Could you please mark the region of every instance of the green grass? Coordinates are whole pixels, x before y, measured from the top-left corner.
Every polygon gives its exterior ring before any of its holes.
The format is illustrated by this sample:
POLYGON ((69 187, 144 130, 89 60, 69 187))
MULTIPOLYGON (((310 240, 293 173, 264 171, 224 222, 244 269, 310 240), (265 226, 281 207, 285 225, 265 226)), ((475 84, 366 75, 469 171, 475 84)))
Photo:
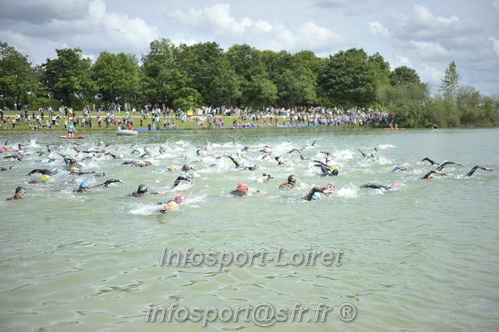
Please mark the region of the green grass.
MULTIPOLYGON (((96 131, 116 131, 118 126, 116 125, 106 129, 105 116, 103 116, 103 121, 99 129, 96 117, 94 112, 91 116, 92 120, 93 128, 86 127, 82 128, 80 122, 76 127, 76 133, 83 133, 96 131)), ((183 123, 177 118, 170 116, 165 117, 161 116, 159 123, 159 128, 163 128, 163 121, 166 119, 170 121, 170 126, 166 129, 174 129, 172 125, 175 119, 179 129, 186 128, 197 128, 202 127, 195 121, 187 121, 183 123)), ((147 129, 149 124, 154 128, 152 116, 143 120, 142 127, 140 124, 140 116, 132 116, 135 129, 140 128, 147 129)), ((21 131, 32 130, 23 120, 20 121, 24 124, 16 124, 16 128, 14 129, 9 125, 7 129, 2 121, 0 124, 0 131, 10 131, 17 130, 21 131)), ((39 128, 40 131, 66 131, 65 124, 66 118, 61 118, 59 126, 55 126, 51 128, 39 128)), ((223 128, 232 127, 234 117, 230 116, 217 116, 218 119, 224 119, 224 123, 223 128)), ((4 111, 4 119, 8 119, 9 124, 17 113, 24 113, 24 111, 4 111)), ((279 116, 278 119, 278 125, 281 126, 288 122, 283 117, 279 116)), ((51 124, 51 117, 45 114, 42 124, 48 119, 51 124)), ((125 119, 125 115, 117 115, 115 119, 125 119)), ((201 129, 209 129, 209 127, 206 123, 201 129)), ((269 119, 267 119, 266 128, 274 126, 269 126, 269 119)), ((30 120, 30 124, 36 124, 36 120, 30 120)), ((258 120, 256 124, 262 124, 264 120, 258 120)), ((237 119, 239 125, 242 123, 241 119, 237 119)), ((212 119, 212 127, 214 127, 214 119, 212 119)), ((251 123, 251 120, 247 120, 246 123, 251 123)), ((32 110, 28 114, 33 115, 32 110)), ((35 112, 35 116, 39 114, 39 112, 35 112)), ((347 128, 354 127, 352 126, 347 126, 347 128)), ((310 128, 314 128, 312 125, 310 128)), ((121 114, 126 114, 122 112, 121 114)))

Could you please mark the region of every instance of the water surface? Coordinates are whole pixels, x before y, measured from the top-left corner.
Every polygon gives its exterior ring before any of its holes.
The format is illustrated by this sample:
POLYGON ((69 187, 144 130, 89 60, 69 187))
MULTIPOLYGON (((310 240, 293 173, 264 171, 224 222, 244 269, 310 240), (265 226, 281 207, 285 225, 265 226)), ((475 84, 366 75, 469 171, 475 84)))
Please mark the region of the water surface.
POLYGON ((25 183, 42 175, 25 177, 33 168, 52 168, 61 164, 47 163, 49 156, 62 161, 55 151, 65 154, 74 153, 55 133, 2 133, 0 140, 10 145, 24 143, 32 153, 23 163, 3 159, 1 166, 16 165, 15 169, 0 173, 0 193, 6 198, 12 195, 15 187, 24 183, 28 190, 28 199, 1 203, 1 287, 0 325, 4 331, 161 331, 172 329, 178 331, 254 331, 261 328, 251 321, 209 322, 207 329, 196 322, 145 322, 147 306, 212 307, 243 307, 267 303, 277 307, 291 307, 296 303, 309 308, 301 322, 276 322, 269 331, 491 331, 499 327, 499 231, 497 198, 499 193, 499 129, 385 132, 381 130, 281 130, 173 131, 141 133, 136 137, 123 137, 110 134, 90 134, 78 143, 77 149, 98 149, 98 142, 115 143, 105 149, 122 156, 124 160, 138 158, 130 152, 149 146, 154 155, 152 167, 138 168, 121 165, 122 160, 106 159, 82 162, 85 170, 105 170, 106 177, 55 175, 47 184, 29 185, 25 183), (158 264, 163 247, 181 251, 189 247, 199 251, 230 252, 267 250, 271 256, 280 247, 286 259, 294 251, 342 251, 341 265, 279 266, 271 264, 247 266, 228 265, 219 270, 216 266, 162 266, 158 264), (304 147, 303 156, 323 160, 322 149, 333 153, 335 164, 340 167, 340 175, 331 179, 319 177, 319 171, 290 150, 304 147), (428 181, 417 181, 432 167, 427 163, 417 163, 426 156, 437 161, 453 160, 466 166, 446 166, 447 176, 428 181), (172 164, 179 168, 185 164, 199 168, 197 182, 171 189, 177 173, 165 171, 172 164), (262 170, 255 172, 236 170, 227 158, 216 159, 225 153, 235 155, 246 145, 250 146, 248 165, 261 164, 262 170), (97 185, 110 178, 123 179, 125 183, 80 195, 72 193, 83 179, 97 185), (336 189, 332 196, 309 202, 301 199, 314 185, 324 185, 331 180, 335 181, 336 189), (188 197, 180 212, 158 214, 156 202, 171 199, 181 192, 188 197), (168 195, 137 198, 125 197, 143 183, 151 190, 168 190, 168 195), (240 181, 247 182, 252 189, 264 192, 243 198, 227 197, 240 181), (290 163, 279 167, 274 159, 260 160, 257 150, 266 145, 290 163), (357 308, 357 316, 352 322, 344 322, 338 318, 338 307, 347 302, 357 308), (394 191, 359 189, 360 185, 370 182, 388 185, 396 181, 402 186, 394 191), (320 303, 333 308, 325 322, 315 322, 313 309, 320 303), (276 189, 291 173, 298 177, 299 187, 285 192, 276 189), (496 172, 479 171, 469 178, 463 176, 474 164, 494 168, 496 172), (362 158, 356 147, 366 152, 378 149, 377 162, 371 162, 362 158), (52 147, 52 155, 39 156, 34 152, 48 144, 52 147), (276 179, 265 183, 257 182, 263 172, 272 173, 276 179), (390 172, 396 165, 408 167, 408 172, 394 174, 390 172), (209 147, 204 156, 196 156, 199 147, 209 147), (166 147, 166 154, 157 153, 160 146, 166 147))

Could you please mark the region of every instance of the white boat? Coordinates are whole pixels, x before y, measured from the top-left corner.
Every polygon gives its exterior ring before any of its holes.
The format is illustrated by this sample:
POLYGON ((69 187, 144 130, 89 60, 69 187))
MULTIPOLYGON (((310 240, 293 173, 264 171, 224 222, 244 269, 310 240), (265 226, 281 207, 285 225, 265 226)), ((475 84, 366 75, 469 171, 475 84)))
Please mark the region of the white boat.
POLYGON ((131 130, 121 129, 121 128, 116 131, 117 136, 118 135, 137 135, 138 133, 139 132, 135 130, 131 130))

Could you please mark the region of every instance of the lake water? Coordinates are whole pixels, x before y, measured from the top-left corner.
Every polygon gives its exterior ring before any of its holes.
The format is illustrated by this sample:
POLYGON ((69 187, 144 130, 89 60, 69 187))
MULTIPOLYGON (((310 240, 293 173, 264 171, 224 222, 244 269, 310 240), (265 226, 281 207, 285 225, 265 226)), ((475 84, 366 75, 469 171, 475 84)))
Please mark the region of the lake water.
POLYGON ((1 267, 0 328, 5 331, 256 331, 269 324, 268 331, 496 331, 499 324, 499 129, 385 131, 379 130, 271 129, 259 130, 182 131, 141 132, 136 138, 102 133, 90 134, 82 141, 59 140, 56 133, 1 133, 0 141, 10 146, 23 142, 33 152, 50 144, 53 152, 49 156, 32 153, 22 162, 2 159, 1 167, 17 166, 0 174, 0 193, 6 198, 14 194, 14 188, 23 183, 27 189, 27 199, 1 202, 1 267), (74 150, 63 144, 78 143, 78 150, 97 149, 100 140, 113 144, 104 149, 123 156, 123 160, 103 159, 80 162, 86 170, 101 170, 107 174, 103 178, 57 174, 44 184, 26 185, 29 180, 40 179, 41 175, 25 176, 32 168, 53 168, 63 163, 60 154, 74 154, 74 150), (332 152, 334 164, 340 166, 340 175, 329 179, 319 176, 319 169, 300 159, 298 153, 287 154, 288 150, 305 147, 302 156, 325 160, 320 150, 332 152), (444 169, 449 175, 418 181, 432 166, 420 162, 425 157, 464 163, 464 167, 449 165, 444 169), (168 166, 188 164, 199 169, 194 183, 171 187, 179 172, 166 172, 168 166), (249 145, 247 165, 261 164, 261 171, 236 170, 228 158, 218 158, 225 153, 235 155, 249 145), (140 168, 121 165, 121 161, 139 158, 131 151, 151 147, 153 166, 140 168), (313 202, 301 199, 314 185, 324 185, 333 180, 337 186, 333 194, 313 202), (80 195, 72 193, 82 180, 98 184, 113 177, 126 182, 80 195), (163 214, 157 212, 157 202, 173 199, 179 192, 187 196, 179 211, 163 214), (153 191, 168 190, 165 196, 125 197, 143 183, 153 191), (226 195, 244 180, 254 192, 250 197, 239 198, 226 195), (273 159, 261 160, 259 149, 266 145, 289 163, 281 166, 273 159), (400 183, 399 189, 386 191, 358 188, 369 182, 383 184, 400 183), (184 253, 187 263, 160 260, 163 250, 184 253), (285 191, 276 188, 292 173, 298 178, 298 187, 285 191), (475 165, 495 168, 495 172, 478 171, 471 177, 462 176, 475 165), (370 153, 375 146, 379 152, 375 162, 363 159, 357 148, 370 153), (315 265, 300 262, 301 257, 316 251, 315 265), (276 178, 264 183, 258 181, 264 171, 276 178), (210 253, 223 261, 199 261, 210 253), (391 173, 394 166, 407 166, 407 172, 391 173), (201 158, 195 152, 203 146, 209 148, 201 158), (48 157, 54 157, 60 164, 47 163, 48 157), (215 309, 222 317, 212 322, 215 309), (160 145, 167 150, 163 155, 158 152, 160 145), (281 311, 272 315, 269 306, 281 311))

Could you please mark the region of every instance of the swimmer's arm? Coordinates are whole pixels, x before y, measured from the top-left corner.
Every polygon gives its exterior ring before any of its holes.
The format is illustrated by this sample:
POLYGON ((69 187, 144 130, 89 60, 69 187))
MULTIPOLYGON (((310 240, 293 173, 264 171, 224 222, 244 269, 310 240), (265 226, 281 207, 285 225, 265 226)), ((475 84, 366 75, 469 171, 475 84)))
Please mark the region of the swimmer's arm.
POLYGON ((96 187, 100 186, 101 188, 102 186, 106 187, 113 183, 124 183, 124 181, 117 179, 110 179, 105 182, 101 184, 97 185, 96 186, 96 187))
POLYGON ((427 161, 431 163, 431 165, 435 165, 435 162, 432 160, 426 157, 420 161, 422 162, 427 161))
POLYGON ((327 167, 327 164, 326 164, 322 162, 317 160, 313 160, 313 162, 321 164, 319 165, 313 165, 316 167, 320 167, 324 166, 327 167))
POLYGON ((468 177, 473 175, 476 171, 477 170, 479 169, 484 170, 490 172, 495 171, 491 168, 487 168, 482 166, 475 165, 477 166, 475 166, 464 176, 468 176, 468 177))
POLYGON ((241 166, 239 162, 236 161, 233 157, 229 155, 224 155, 228 158, 231 159, 233 163, 234 163, 236 167, 240 167, 241 166))
POLYGON ((419 179, 428 179, 430 175, 431 175, 435 172, 433 171, 434 170, 430 171, 427 173, 422 177, 419 179))
MULTIPOLYGON (((46 171, 49 171, 45 169, 35 169, 31 171, 25 176, 28 176, 36 173, 47 174, 46 171)), ((49 172, 50 174, 50 171, 49 172)))
POLYGON ((449 161, 447 161, 445 162, 434 170, 441 171, 446 165, 455 164, 459 166, 464 166, 463 164, 455 162, 449 161))

